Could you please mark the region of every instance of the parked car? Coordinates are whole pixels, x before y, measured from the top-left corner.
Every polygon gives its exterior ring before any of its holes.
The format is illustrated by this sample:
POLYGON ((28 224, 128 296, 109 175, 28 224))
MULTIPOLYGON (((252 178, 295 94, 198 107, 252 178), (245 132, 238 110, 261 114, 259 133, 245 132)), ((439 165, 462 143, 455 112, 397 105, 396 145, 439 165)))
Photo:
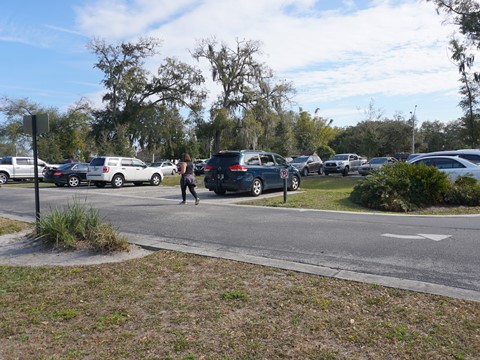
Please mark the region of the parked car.
MULTIPOLYGON (((476 164, 480 164, 480 150, 476 149, 464 149, 460 150, 440 151, 435 152, 425 153, 420 154, 416 157, 414 159, 421 157, 432 156, 457 156, 463 158, 472 162, 476 164)), ((407 160, 408 163, 412 160, 407 160)))
POLYGON ((347 176, 351 172, 359 171, 358 170, 363 164, 367 162, 367 159, 352 153, 347 153, 345 154, 337 154, 324 163, 323 168, 324 174, 328 175, 331 173, 340 173, 344 176, 347 176))
POLYGON ((412 153, 409 155, 408 156, 406 160, 406 162, 409 162, 415 158, 421 155, 423 155, 426 153, 412 153))
MULTIPOLYGON (((35 161, 33 157, 25 157, 7 156, 1 158, 0 165, 0 184, 6 183, 9 179, 16 180, 20 180, 35 179, 35 161)), ((38 178, 42 179, 49 165, 45 162, 37 158, 37 170, 38 178)))
POLYGON ((177 172, 177 166, 170 161, 163 161, 159 162, 155 162, 151 164, 150 163, 150 167, 154 167, 158 168, 162 171, 163 175, 168 174, 175 175, 177 172))
POLYGON ((66 185, 70 187, 75 187, 79 186, 83 182, 87 182, 88 163, 66 163, 55 169, 50 169, 45 173, 43 181, 45 182, 52 183, 59 187, 66 185))
POLYGON ((164 176, 162 172, 159 168, 149 167, 142 161, 135 158, 123 157, 117 156, 119 157, 97 157, 92 160, 88 167, 87 180, 93 182, 96 187, 103 187, 108 183, 110 183, 112 187, 117 188, 122 187, 125 183, 130 182, 134 183, 134 185, 141 185, 145 182, 149 182, 152 186, 158 186, 163 180, 164 176))
POLYGON ((205 173, 205 169, 204 168, 208 160, 209 159, 205 159, 201 160, 197 160, 193 162, 194 166, 194 172, 196 176, 202 175, 205 173))
POLYGON ((451 180, 455 180, 460 176, 469 175, 480 181, 480 166, 475 164, 470 161, 460 157, 456 156, 455 157, 451 156, 420 156, 409 162, 414 165, 424 164, 428 166, 433 166, 437 167, 440 171, 445 172, 451 180))
POLYGON ((285 181, 281 178, 281 174, 288 170, 287 186, 288 190, 294 191, 298 189, 300 185, 300 173, 296 168, 288 164, 285 158, 275 153, 260 151, 223 151, 213 155, 205 166, 205 175, 204 182, 205 188, 218 194, 224 194, 228 191, 234 192, 245 191, 249 191, 252 196, 259 196, 264 190, 271 189, 282 189, 285 181))
POLYGON ((320 157, 316 155, 311 155, 309 156, 300 156, 293 158, 290 162, 291 165, 298 169, 302 176, 308 176, 309 173, 318 173, 320 176, 323 172, 323 163, 320 157))
POLYGON ((386 165, 390 165, 395 163, 399 161, 396 158, 392 157, 375 157, 371 159, 370 159, 367 163, 361 166, 358 171, 360 175, 365 176, 369 174, 372 170, 377 170, 381 168, 382 166, 386 165))

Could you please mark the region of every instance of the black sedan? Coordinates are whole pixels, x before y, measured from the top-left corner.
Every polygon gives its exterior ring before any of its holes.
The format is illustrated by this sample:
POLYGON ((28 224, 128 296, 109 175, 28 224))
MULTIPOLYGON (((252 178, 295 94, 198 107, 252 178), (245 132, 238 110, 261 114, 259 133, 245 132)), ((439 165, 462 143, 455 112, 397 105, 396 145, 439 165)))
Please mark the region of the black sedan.
POLYGON ((43 180, 44 182, 53 183, 57 186, 61 187, 67 185, 70 187, 75 187, 79 186, 81 182, 87 182, 86 176, 88 169, 88 163, 66 163, 54 169, 49 169, 44 176, 43 180))

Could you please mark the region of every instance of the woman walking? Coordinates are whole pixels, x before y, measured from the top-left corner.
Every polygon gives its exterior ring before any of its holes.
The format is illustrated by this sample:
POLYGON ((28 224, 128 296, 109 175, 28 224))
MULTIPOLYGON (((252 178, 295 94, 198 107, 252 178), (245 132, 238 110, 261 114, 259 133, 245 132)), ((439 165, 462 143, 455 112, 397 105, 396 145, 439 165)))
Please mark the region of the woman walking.
POLYGON ((181 176, 180 183, 182 195, 182 199, 183 201, 179 204, 186 204, 186 191, 187 187, 192 195, 194 196, 195 200, 195 205, 199 205, 199 198, 197 194, 195 189, 196 185, 196 181, 194 173, 194 167, 189 154, 184 152, 182 161, 183 160, 180 164, 180 172, 181 176))

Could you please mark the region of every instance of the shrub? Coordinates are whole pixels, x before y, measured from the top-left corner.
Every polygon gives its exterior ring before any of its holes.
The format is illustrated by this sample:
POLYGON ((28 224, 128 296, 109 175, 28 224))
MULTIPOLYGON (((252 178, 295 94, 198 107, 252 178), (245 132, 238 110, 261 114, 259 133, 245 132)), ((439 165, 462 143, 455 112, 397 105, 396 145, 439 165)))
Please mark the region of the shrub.
POLYGON ((92 208, 86 209, 76 200, 72 204, 68 204, 66 209, 55 209, 45 216, 39 219, 37 223, 36 238, 42 240, 47 244, 56 247, 62 247, 68 249, 74 249, 79 247, 80 245, 100 251, 110 251, 128 250, 128 243, 126 237, 121 237, 111 224, 103 223, 98 211, 92 208))
POLYGON ((414 210, 421 207, 425 207, 439 204, 444 201, 444 197, 450 186, 450 182, 446 174, 439 171, 434 167, 429 167, 425 165, 413 165, 403 162, 399 162, 393 165, 382 167, 381 169, 373 172, 372 175, 359 182, 354 188, 350 196, 353 202, 369 208, 387 211, 406 212, 414 210))
POLYGON ((480 183, 475 179, 471 177, 463 176, 457 179, 450 187, 445 195, 445 203, 449 205, 479 206, 480 206, 480 183))

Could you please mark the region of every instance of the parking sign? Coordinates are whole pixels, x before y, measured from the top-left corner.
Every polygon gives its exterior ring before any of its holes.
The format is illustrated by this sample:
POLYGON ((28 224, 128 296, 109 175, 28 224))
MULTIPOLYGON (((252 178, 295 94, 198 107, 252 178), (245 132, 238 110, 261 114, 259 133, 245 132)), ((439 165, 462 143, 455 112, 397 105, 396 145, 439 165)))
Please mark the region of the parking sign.
POLYGON ((288 169, 281 169, 280 172, 280 178, 283 179, 287 179, 288 177, 288 173, 289 175, 288 169))

